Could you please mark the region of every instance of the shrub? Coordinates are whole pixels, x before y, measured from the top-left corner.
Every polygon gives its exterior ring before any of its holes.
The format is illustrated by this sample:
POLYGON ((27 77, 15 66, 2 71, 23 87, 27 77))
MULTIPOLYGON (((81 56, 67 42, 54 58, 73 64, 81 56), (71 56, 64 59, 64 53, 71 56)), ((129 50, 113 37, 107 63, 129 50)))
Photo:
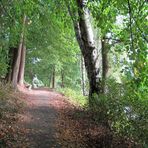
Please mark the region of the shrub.
POLYGON ((147 93, 145 91, 145 95, 142 94, 143 98, 139 97, 140 96, 140 92, 134 90, 131 86, 123 84, 119 84, 114 81, 116 80, 108 80, 106 83, 106 92, 104 95, 102 94, 98 96, 94 94, 92 108, 96 115, 94 119, 100 122, 100 121, 107 122, 108 126, 115 132, 119 135, 132 139, 146 146, 148 143, 147 139, 148 135, 148 113, 147 109, 148 107, 148 103, 146 97, 147 97, 147 93))
POLYGON ((60 89, 59 91, 64 94, 64 95, 68 97, 69 101, 73 103, 74 104, 78 105, 83 106, 87 105, 88 101, 87 97, 82 95, 81 92, 73 90, 69 88, 62 88, 64 89, 60 89))

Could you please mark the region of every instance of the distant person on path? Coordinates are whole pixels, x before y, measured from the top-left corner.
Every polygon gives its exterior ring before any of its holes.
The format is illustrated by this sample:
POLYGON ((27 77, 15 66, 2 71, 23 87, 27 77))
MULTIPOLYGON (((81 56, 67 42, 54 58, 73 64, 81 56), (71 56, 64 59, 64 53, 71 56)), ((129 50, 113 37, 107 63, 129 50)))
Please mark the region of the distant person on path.
POLYGON ((34 76, 32 81, 33 87, 33 88, 37 88, 43 86, 44 86, 43 82, 38 79, 36 73, 35 76, 34 76))

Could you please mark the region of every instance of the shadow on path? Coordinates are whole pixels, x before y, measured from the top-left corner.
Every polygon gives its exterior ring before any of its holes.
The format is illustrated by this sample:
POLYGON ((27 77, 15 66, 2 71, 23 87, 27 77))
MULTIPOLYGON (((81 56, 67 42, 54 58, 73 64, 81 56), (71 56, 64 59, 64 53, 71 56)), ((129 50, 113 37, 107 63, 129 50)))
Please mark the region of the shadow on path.
POLYGON ((60 147, 59 144, 57 144, 55 137, 56 130, 55 127, 55 121, 58 115, 58 114, 54 106, 55 105, 54 101, 56 101, 56 99, 60 97, 60 94, 51 91, 43 90, 33 90, 29 91, 25 90, 21 90, 26 96, 26 101, 27 105, 25 109, 25 111, 19 123, 20 127, 21 127, 26 131, 26 135, 28 146, 28 147, 35 148, 56 148, 60 147))

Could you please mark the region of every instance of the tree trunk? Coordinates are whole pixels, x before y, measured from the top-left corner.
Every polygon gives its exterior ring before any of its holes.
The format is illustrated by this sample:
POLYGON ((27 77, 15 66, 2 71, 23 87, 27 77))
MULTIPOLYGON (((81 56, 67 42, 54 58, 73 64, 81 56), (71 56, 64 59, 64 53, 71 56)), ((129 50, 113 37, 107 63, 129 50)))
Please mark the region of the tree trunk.
POLYGON ((53 66, 52 77, 52 87, 54 90, 55 86, 55 66, 53 66))
POLYGON ((17 54, 16 60, 14 65, 12 77, 12 84, 15 89, 17 88, 18 76, 20 64, 21 53, 23 41, 23 39, 21 35, 21 39, 17 54))
MULTIPOLYGON (((95 43, 94 39, 94 35, 89 11, 86 5, 86 1, 84 0, 77 0, 78 12, 78 21, 74 20, 76 19, 72 19, 73 21, 76 37, 81 50, 82 54, 83 55, 86 69, 90 87, 89 92, 90 103, 91 103, 91 99, 94 93, 98 94, 102 91, 101 90, 99 78, 100 68, 98 62, 98 49, 95 43)), ((74 17, 72 14, 70 9, 69 8, 69 12, 72 17, 72 18, 74 17)))
POLYGON ((107 77, 108 69, 109 68, 108 65, 108 50, 106 44, 106 40, 107 39, 103 38, 102 43, 102 92, 105 93, 105 81, 107 77))
POLYGON ((17 48, 11 47, 9 49, 8 58, 8 62, 9 60, 8 65, 7 73, 5 78, 6 82, 11 82, 12 78, 12 72, 13 74, 12 70, 13 71, 14 64, 16 60, 17 50, 17 48))
POLYGON ((13 88, 17 89, 15 88, 17 88, 18 78, 20 65, 21 57, 21 53, 23 45, 24 35, 24 29, 26 20, 26 16, 24 16, 23 21, 23 27, 20 39, 20 41, 17 54, 16 60, 13 68, 12 79, 12 84, 13 88))
POLYGON ((20 65, 19 69, 18 82, 19 85, 23 85, 24 83, 24 76, 25 64, 26 52, 26 48, 24 40, 23 41, 22 49, 21 56, 20 65))

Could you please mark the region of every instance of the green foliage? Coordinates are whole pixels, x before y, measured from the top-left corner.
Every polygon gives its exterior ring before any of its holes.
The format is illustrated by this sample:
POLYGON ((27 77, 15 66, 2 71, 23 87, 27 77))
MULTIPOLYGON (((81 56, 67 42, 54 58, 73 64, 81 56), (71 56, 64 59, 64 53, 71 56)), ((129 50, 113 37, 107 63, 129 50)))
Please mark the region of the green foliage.
POLYGON ((109 127, 119 135, 128 138, 134 139, 135 141, 140 143, 144 145, 148 144, 147 138, 148 134, 148 126, 147 128, 148 122, 148 110, 147 112, 148 105, 147 95, 148 96, 147 92, 143 93, 145 94, 138 94, 141 92, 136 92, 131 86, 125 83, 126 84, 119 84, 114 81, 116 80, 108 80, 106 83, 106 94, 104 95, 98 95, 100 96, 94 95, 94 97, 92 102, 93 112, 95 112, 96 113, 95 118, 96 121, 107 123, 109 127), (143 98, 139 97, 140 95, 144 96, 143 98))
POLYGON ((118 55, 122 55, 125 51, 126 53, 126 57, 123 62, 122 66, 126 66, 126 69, 123 70, 131 81, 132 78, 132 83, 137 87, 141 87, 140 85, 146 84, 147 82, 147 76, 148 69, 147 66, 147 42, 148 40, 146 35, 148 30, 144 29, 147 27, 146 21, 147 23, 147 14, 146 10, 148 5, 147 4, 144 0, 136 0, 124 1, 124 2, 112 0, 111 1, 105 0, 101 1, 91 1, 87 4, 91 10, 93 18, 94 17, 96 25, 100 28, 102 37, 105 36, 109 39, 111 47, 115 49, 116 50, 118 55), (109 33, 111 34, 108 38, 107 34, 109 33), (128 75, 127 73, 128 70, 128 75))
POLYGON ((62 88, 64 89, 59 89, 59 91, 65 95, 66 96, 67 96, 70 102, 76 105, 78 105, 82 107, 89 105, 88 104, 88 99, 85 95, 84 97, 81 92, 73 90, 69 88, 62 88))
MULTIPOLYGON (((20 36, 22 29, 22 22, 24 13, 27 17, 24 36, 25 36, 25 42, 27 49, 26 65, 25 72, 25 77, 27 82, 28 80, 31 84, 33 74, 36 74, 44 83, 44 84, 49 86, 49 80, 52 70, 53 65, 57 66, 56 67, 56 77, 60 79, 60 74, 63 69, 66 76, 65 80, 65 84, 68 88, 71 84, 74 86, 76 81, 78 81, 80 75, 79 74, 78 56, 80 53, 78 45, 75 39, 75 35, 73 30, 72 23, 71 19, 67 12, 67 8, 64 1, 57 2, 49 1, 34 1, 30 0, 24 1, 14 1, 10 2, 3 0, 0 3, 0 7, 1 9, 0 14, 1 18, 0 23, 1 27, 0 32, 0 45, 1 43, 0 50, 0 75, 6 75, 9 61, 8 56, 8 52, 9 48, 13 47, 17 48, 20 40, 20 36), (33 62, 38 59, 41 61, 33 62), (75 82, 72 81, 73 77, 75 82), (66 83, 69 81, 71 83, 66 83)), ((60 80, 57 80, 58 84, 60 80)))
POLYGON ((105 1, 90 1, 88 5, 92 11, 92 14, 95 19, 95 23, 101 30, 102 37, 108 33, 111 33, 110 40, 111 50, 115 50, 117 52, 111 52, 110 63, 113 68, 113 71, 110 75, 113 77, 113 73, 115 71, 119 74, 114 77, 122 79, 125 81, 121 84, 117 84, 115 80, 106 83, 107 91, 105 95, 94 96, 92 99, 92 106, 93 111, 98 113, 95 119, 104 122, 109 122, 109 126, 115 131, 119 134, 123 136, 133 138, 144 145, 147 145, 147 141, 148 131, 147 132, 148 117, 147 119, 148 114, 147 110, 148 104, 148 90, 147 86, 148 82, 148 78, 147 73, 148 73, 147 60, 147 40, 146 33, 147 35, 146 24, 146 12, 147 4, 144 0, 140 1, 139 0, 121 1, 105 1), (129 113, 131 117, 129 118, 125 111, 125 107, 130 107, 131 111, 129 113), (115 63, 111 62, 115 55, 119 58, 115 63), (117 18, 121 20, 123 17, 123 22, 117 23, 117 18), (124 58, 121 62, 121 54, 124 58), (123 56, 125 52, 126 56, 123 56), (132 117, 132 115, 135 116, 137 117, 132 117))
MULTIPOLYGON (((128 1, 106 0, 101 1, 95 0, 90 0, 87 5, 90 10, 94 24, 99 32, 99 38, 106 37, 108 42, 108 51, 110 55, 110 64, 113 70, 110 75, 113 76, 114 71, 118 71, 118 76, 114 76, 124 80, 122 84, 117 84, 115 80, 110 80, 106 82, 106 94, 104 95, 100 94, 99 96, 94 95, 91 103, 93 111, 98 115, 93 119, 97 121, 108 122, 110 127, 119 134, 136 139, 139 142, 147 144, 146 137, 148 137, 148 133, 146 125, 147 121, 147 114, 148 101, 147 103, 148 90, 147 86, 148 82, 148 75, 147 36, 147 4, 145 0, 132 0, 128 1), (125 111, 125 107, 130 107, 133 115, 134 113, 137 117, 135 119, 129 118, 125 111), (124 56, 124 52, 127 56, 121 61, 120 56, 124 56), (115 56, 118 58, 117 62, 112 62, 115 56)), ((27 48, 27 52, 25 74, 25 79, 31 83, 33 74, 37 74, 38 78, 43 81, 44 84, 50 86, 50 78, 52 74, 53 68, 55 65, 56 77, 56 83, 58 88, 64 83, 65 88, 60 90, 62 92, 71 99, 71 101, 82 106, 88 103, 86 98, 82 96, 79 90, 81 89, 80 68, 80 51, 75 38, 72 21, 68 12, 67 6, 69 7, 74 15, 73 20, 78 20, 76 1, 70 0, 71 1, 66 0, 52 1, 53 0, 35 1, 30 0, 22 1, 11 1, 1 0, 0 3, 0 60, 0 76, 5 76, 7 72, 9 59, 8 56, 8 52, 11 47, 18 47, 20 36, 22 29, 22 22, 24 14, 27 16, 27 20, 25 28, 25 41, 27 48), (61 72, 64 72, 64 78, 63 83, 61 78, 61 72)), ((7 98, 6 91, 0 90, 0 98, 7 98)))
POLYGON ((78 83, 79 76, 80 77, 78 56, 80 53, 77 43, 74 37, 75 37, 74 30, 73 32, 70 16, 66 23, 62 20, 65 15, 67 11, 61 12, 64 10, 60 9, 57 10, 55 5, 60 5, 60 3, 54 5, 51 1, 50 4, 50 9, 49 7, 49 3, 45 2, 41 5, 35 4, 37 5, 36 12, 38 13, 33 13, 29 18, 31 22, 32 23, 27 26, 26 34, 27 48, 28 48, 27 52, 26 69, 25 77, 27 81, 31 82, 32 80, 32 76, 36 73, 40 80, 42 80, 45 85, 50 86, 50 81, 52 74, 53 66, 55 66, 56 75, 55 73, 57 87, 59 87, 61 83, 61 71, 65 72, 64 73, 64 84, 66 87, 70 86, 74 87, 75 84, 78 83), (57 13, 58 10, 59 16, 57 13))
MULTIPOLYGON (((8 55, 7 57, 8 52, 8 48, 7 45, 8 47, 7 43, 8 45, 7 41, 4 40, 4 39, 0 39, 0 45, 1 43, 0 50, 0 76, 5 76, 5 75, 7 71, 8 63, 7 59, 8 61, 8 55)), ((0 37, 1 38, 1 34, 0 37)))

